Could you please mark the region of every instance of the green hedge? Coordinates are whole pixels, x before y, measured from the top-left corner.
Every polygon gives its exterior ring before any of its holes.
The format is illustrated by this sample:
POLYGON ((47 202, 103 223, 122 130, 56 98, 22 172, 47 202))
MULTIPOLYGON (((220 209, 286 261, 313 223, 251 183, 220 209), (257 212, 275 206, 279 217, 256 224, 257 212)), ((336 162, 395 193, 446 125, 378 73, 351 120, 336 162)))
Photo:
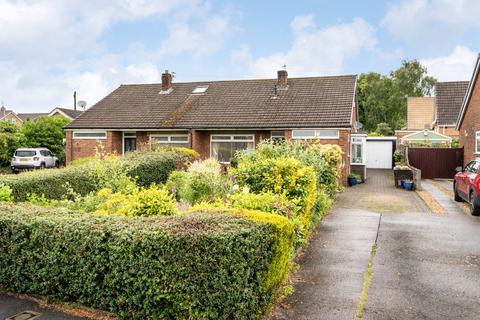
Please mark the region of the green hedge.
POLYGON ((123 319, 261 319, 271 303, 287 273, 292 247, 293 232, 291 223, 283 217, 255 212, 233 211, 226 213, 206 212, 159 218, 132 218, 117 216, 95 216, 84 214, 74 214, 62 209, 51 210, 23 205, 0 205, 0 287, 17 292, 37 294, 65 301, 73 301, 88 306, 113 312, 123 319))
MULTIPOLYGON (((0 184, 4 184, 11 187, 15 202, 25 201, 30 194, 44 195, 47 199, 61 199, 70 193, 70 189, 83 196, 93 191, 97 191, 102 184, 97 174, 97 169, 95 161, 103 161, 93 159, 92 161, 81 164, 60 169, 53 169, 25 172, 18 175, 10 175, 0 176, 0 184)), ((173 151, 156 152, 134 153, 116 160, 103 160, 106 161, 119 161, 124 168, 127 175, 133 178, 136 178, 139 185, 146 187, 154 183, 160 184, 166 182, 169 174, 173 171, 196 159, 195 154, 171 150, 173 151)))

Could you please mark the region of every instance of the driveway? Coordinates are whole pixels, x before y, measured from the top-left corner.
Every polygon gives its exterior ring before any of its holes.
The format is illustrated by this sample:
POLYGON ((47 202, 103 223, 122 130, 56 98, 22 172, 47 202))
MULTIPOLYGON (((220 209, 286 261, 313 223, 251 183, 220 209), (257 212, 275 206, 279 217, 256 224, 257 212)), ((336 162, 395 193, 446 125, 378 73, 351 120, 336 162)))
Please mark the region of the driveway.
POLYGON ((295 292, 270 314, 270 319, 355 319, 361 299, 366 299, 363 309, 363 319, 480 319, 480 219, 463 214, 460 210, 438 215, 432 214, 415 193, 393 188, 392 171, 369 171, 369 182, 350 188, 342 194, 333 210, 318 227, 307 250, 299 262, 300 268, 293 278, 295 292), (371 256, 373 275, 368 290, 364 290, 364 276, 371 256), (376 255, 371 252, 376 243, 376 255))

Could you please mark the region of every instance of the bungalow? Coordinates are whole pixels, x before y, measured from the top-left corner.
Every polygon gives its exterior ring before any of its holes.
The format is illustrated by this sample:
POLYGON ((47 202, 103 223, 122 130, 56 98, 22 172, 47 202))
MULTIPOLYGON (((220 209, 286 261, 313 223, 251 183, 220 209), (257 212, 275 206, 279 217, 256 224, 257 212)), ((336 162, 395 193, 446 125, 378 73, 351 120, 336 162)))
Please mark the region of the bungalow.
MULTIPOLYGON (((187 147, 195 150, 204 158, 213 158, 227 164, 237 150, 252 149, 263 139, 285 139, 306 140, 317 139, 324 143, 337 144, 343 149, 343 177, 345 181, 350 169, 350 151, 352 134, 356 132, 358 113, 356 87, 357 79, 356 75, 320 77, 289 78, 286 70, 280 70, 276 79, 190 82, 184 83, 172 83, 172 76, 168 71, 162 73, 162 84, 142 84, 122 85, 66 126, 66 152, 67 162, 95 154, 99 142, 107 153, 122 154, 129 151, 151 149, 166 146, 187 147)), ((355 139, 355 154, 362 154, 360 140, 355 139)), ((354 162, 362 162, 361 157, 356 156, 354 162)))
POLYGON ((13 123, 13 124, 18 126, 27 121, 27 120, 36 121, 39 117, 46 116, 50 117, 55 116, 61 116, 71 121, 80 115, 83 111, 76 110, 64 108, 56 108, 49 113, 17 113, 12 110, 7 110, 3 105, 0 109, 0 121, 4 121, 13 123))
POLYGON ((460 147, 464 147, 464 163, 467 163, 475 158, 480 157, 480 83, 479 79, 480 67, 480 54, 476 62, 474 71, 465 96, 463 102, 460 112, 457 119, 456 128, 459 132, 460 147))

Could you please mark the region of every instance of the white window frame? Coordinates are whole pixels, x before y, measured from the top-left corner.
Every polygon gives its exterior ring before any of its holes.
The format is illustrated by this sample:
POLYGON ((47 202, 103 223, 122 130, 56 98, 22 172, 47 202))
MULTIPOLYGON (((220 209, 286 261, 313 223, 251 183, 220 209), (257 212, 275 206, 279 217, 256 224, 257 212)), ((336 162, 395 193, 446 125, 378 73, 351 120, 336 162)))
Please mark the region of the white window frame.
POLYGON ((366 153, 365 155, 366 149, 366 139, 361 137, 353 136, 351 137, 350 150, 350 164, 353 165, 366 165, 366 153), (362 162, 353 162, 354 158, 354 145, 359 145, 361 146, 362 156, 362 162), (357 141, 354 140, 358 139, 357 140, 357 141))
POLYGON ((72 132, 72 136, 74 140, 106 140, 107 138, 107 131, 105 130, 75 130, 72 132), (82 136, 78 137, 77 134, 79 133, 95 133, 99 135, 100 136, 80 137, 82 136))
POLYGON ((480 149, 479 151, 480 143, 479 144, 480 137, 480 131, 476 131, 475 134, 475 154, 480 154, 480 149))
POLYGON ((188 133, 182 134, 163 134, 160 133, 156 134, 150 134, 149 143, 150 141, 150 148, 151 150, 153 140, 152 138, 161 137, 167 137, 167 141, 156 141, 153 144, 176 144, 183 145, 188 144, 188 148, 190 148, 190 136, 188 133), (172 141, 172 137, 185 137, 188 139, 185 141, 172 141))
POLYGON ((336 129, 295 129, 297 130, 292 130, 292 139, 297 140, 311 140, 315 139, 326 140, 334 140, 339 139, 340 134, 340 130, 336 129), (297 132, 299 132, 300 131, 307 131, 312 133, 312 136, 307 137, 303 136, 298 136, 297 132), (336 135, 325 136, 321 136, 321 131, 336 131, 336 135))
MULTIPOLYGON (((213 158, 213 151, 212 144, 215 142, 249 142, 253 143, 253 149, 255 149, 255 135, 253 134, 211 134, 210 137, 210 158, 213 158), (234 137, 237 136, 249 137, 249 139, 235 140, 234 137), (214 139, 214 137, 221 137, 221 139, 214 139)), ((226 162, 218 161, 221 163, 226 164, 230 164, 230 161, 226 162)))

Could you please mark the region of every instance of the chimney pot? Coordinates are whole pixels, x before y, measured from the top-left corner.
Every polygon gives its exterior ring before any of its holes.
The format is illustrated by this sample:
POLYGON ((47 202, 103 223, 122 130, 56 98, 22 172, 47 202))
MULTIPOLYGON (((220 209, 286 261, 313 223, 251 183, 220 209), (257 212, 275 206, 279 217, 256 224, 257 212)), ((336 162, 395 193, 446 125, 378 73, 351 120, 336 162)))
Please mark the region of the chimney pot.
POLYGON ((168 70, 164 70, 166 71, 162 74, 162 91, 169 91, 172 87, 172 75, 168 70))
POLYGON ((277 73, 278 77, 277 82, 279 89, 287 89, 288 87, 287 81, 288 77, 288 72, 285 70, 279 70, 277 73))

